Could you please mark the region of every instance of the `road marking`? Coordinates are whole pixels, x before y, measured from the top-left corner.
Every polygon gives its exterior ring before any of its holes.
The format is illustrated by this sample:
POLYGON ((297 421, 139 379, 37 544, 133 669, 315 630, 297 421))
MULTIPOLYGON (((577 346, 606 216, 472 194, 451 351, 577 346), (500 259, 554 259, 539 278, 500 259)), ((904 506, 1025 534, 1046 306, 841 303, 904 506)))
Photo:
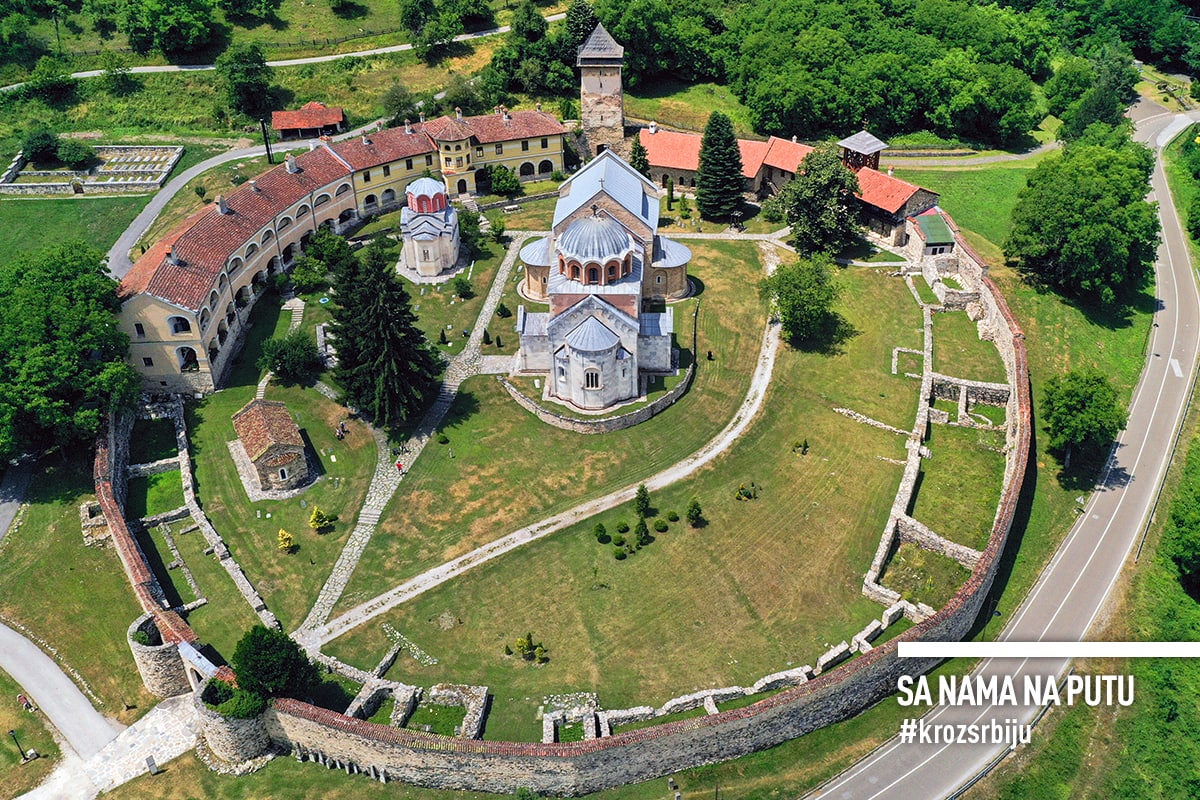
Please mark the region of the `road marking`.
POLYGON ((1183 373, 1181 367, 1177 359, 1171 358, 1169 361, 1170 366, 1176 378, 1183 378, 1183 373))

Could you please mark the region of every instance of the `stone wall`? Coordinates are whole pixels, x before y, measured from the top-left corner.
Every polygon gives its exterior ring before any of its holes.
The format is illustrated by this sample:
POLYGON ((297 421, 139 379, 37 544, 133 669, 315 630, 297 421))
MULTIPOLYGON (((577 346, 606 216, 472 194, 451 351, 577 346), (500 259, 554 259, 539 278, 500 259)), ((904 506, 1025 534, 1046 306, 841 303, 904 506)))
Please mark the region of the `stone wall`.
POLYGON ((264 715, 248 719, 236 719, 224 716, 210 708, 202 699, 208 680, 194 694, 193 701, 199 722, 200 732, 209 748, 218 757, 233 764, 239 764, 261 756, 269 750, 271 741, 264 715))
POLYGON ((127 634, 127 642, 145 686, 155 696, 166 698, 192 691, 176 642, 164 642, 152 614, 146 613, 130 625, 127 634), (144 645, 134 640, 134 633, 140 631, 149 638, 150 644, 144 645))

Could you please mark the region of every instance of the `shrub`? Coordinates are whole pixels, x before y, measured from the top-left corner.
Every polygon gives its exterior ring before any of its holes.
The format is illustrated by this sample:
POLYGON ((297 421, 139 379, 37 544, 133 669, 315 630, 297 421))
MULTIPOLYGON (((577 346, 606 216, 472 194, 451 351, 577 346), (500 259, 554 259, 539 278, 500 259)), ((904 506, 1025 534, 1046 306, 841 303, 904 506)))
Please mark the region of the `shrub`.
POLYGON ((648 514, 650 507, 650 496, 647 488, 644 483, 638 486, 635 496, 634 503, 635 511, 639 518, 644 518, 648 514))
POLYGON ((455 295, 462 299, 469 299, 475 295, 469 281, 465 275, 460 274, 453 279, 452 284, 452 288, 455 295))
POLYGON ((777 196, 773 196, 764 201, 761 206, 761 216, 765 221, 773 223, 780 223, 784 221, 785 217, 785 212, 782 204, 780 200, 777 196))
POLYGON ((320 510, 318 505, 314 505, 310 516, 309 525, 314 531, 321 532, 333 527, 334 518, 320 510))
POLYGON ((318 672, 296 642, 283 632, 258 625, 248 631, 236 645, 231 662, 241 689, 265 696, 304 696, 319 680, 318 672))
POLYGON ((512 316, 511 310, 501 301, 498 306, 496 311, 497 315, 501 318, 508 318, 512 316))
POLYGON ((512 198, 522 195, 524 191, 518 176, 506 167, 502 165, 490 165, 488 169, 491 182, 491 189, 494 194, 512 198))
POLYGON ((437 442, 440 444, 448 444, 449 440, 448 436, 444 433, 439 433, 437 437, 437 442))
POLYGON ((206 187, 200 184, 199 184, 195 186, 194 185, 193 190, 197 197, 202 200, 205 198, 207 191, 206 187))
POLYGON ((21 149, 27 162, 44 163, 52 161, 56 157, 59 141, 57 135, 52 131, 44 127, 40 127, 29 133, 23 140, 21 149))
POLYGON ((234 690, 232 697, 219 705, 216 710, 224 716, 236 719, 250 719, 256 717, 266 709, 267 703, 265 698, 258 694, 238 688, 234 690))
POLYGON ((606 536, 607 536, 607 531, 603 523, 597 522, 594 526, 592 531, 595 538, 599 540, 606 536))
POLYGON ((639 520, 634 530, 635 541, 638 548, 648 545, 651 540, 649 529, 644 518, 639 520))
POLYGON ((627 533, 630 529, 629 525, 624 521, 619 521, 615 529, 620 533, 627 533))
POLYGON ((1200 241, 1200 192, 1193 197, 1189 207, 1187 217, 1187 226, 1188 232, 1194 240, 1200 241))
POLYGON ((277 533, 278 548, 286 552, 290 552, 294 545, 294 538, 292 534, 285 529, 281 528, 277 533))
POLYGON ((258 368, 272 371, 286 384, 307 382, 324 367, 315 339, 299 329, 287 332, 282 338, 273 338, 264 342, 262 355, 257 362, 258 368))
POLYGON ((131 637, 132 640, 137 643, 144 646, 150 646, 151 642, 149 635, 144 630, 136 630, 131 637))
POLYGON ((562 182, 566 180, 567 176, 560 170, 556 170, 551 173, 550 178, 553 181, 558 182, 562 182))
POLYGON ((667 513, 666 519, 671 522, 677 522, 680 518, 676 511, 671 511, 667 513))
POLYGON ((655 531, 661 533, 666 532, 669 526, 666 520, 660 518, 656 519, 653 525, 655 531))
POLYGON ((494 219, 489 218, 490 222, 488 233, 490 240, 495 243, 502 243, 506 229, 506 224, 502 218, 498 217, 494 219))
POLYGON ((627 554, 623 548, 619 546, 614 546, 613 550, 614 554, 614 558, 617 560, 624 560, 627 556, 627 554))
POLYGON ((228 701, 233 697, 235 690, 231 684, 221 680, 213 680, 208 683, 202 695, 202 700, 211 707, 216 707, 228 701))
POLYGON ((693 498, 690 502, 686 510, 686 517, 691 527, 696 528, 700 527, 703 521, 702 509, 697 499, 693 498))
POLYGON ((624 545, 626 540, 624 534, 618 533, 612 536, 612 542, 615 546, 620 547, 624 545))
POLYGON ((73 170, 85 170, 97 163, 98 159, 93 148, 75 139, 60 139, 57 148, 57 157, 64 165, 73 170))

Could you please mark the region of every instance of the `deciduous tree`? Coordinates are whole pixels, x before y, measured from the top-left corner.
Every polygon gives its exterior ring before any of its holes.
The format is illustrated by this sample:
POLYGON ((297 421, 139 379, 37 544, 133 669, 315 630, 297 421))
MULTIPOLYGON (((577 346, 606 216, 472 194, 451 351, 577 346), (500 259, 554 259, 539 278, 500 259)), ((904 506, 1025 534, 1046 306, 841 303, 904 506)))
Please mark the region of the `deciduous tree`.
POLYGON ((302 697, 319 682, 319 675, 315 667, 296 643, 285 633, 259 625, 249 630, 236 645, 230 664, 236 673, 239 688, 266 697, 283 696, 302 697))
POLYGON ((213 0, 120 0, 116 18, 118 29, 128 37, 131 47, 142 54, 154 50, 165 53, 194 50, 208 43, 213 31, 213 0))
POLYGON ((217 73, 222 83, 227 103, 233 108, 244 113, 251 114, 261 109, 266 101, 270 80, 270 72, 261 48, 255 43, 235 44, 220 55, 215 63, 217 73))
POLYGON ((729 117, 715 110, 709 117, 701 142, 696 188, 696 205, 702 217, 709 219, 729 218, 732 213, 740 208, 744 187, 743 168, 738 142, 729 117))
POLYGON ((828 256, 818 256, 779 266, 772 275, 762 281, 760 285, 761 295, 770 302, 778 312, 782 328, 794 343, 812 342, 832 327, 830 323, 834 318, 832 307, 840 292, 835 276, 836 267, 828 256))
POLYGON ((1050 434, 1049 444, 1052 449, 1066 452, 1068 460, 1073 448, 1101 448, 1110 444, 1125 425, 1127 414, 1118 398, 1116 390, 1106 376, 1094 369, 1081 369, 1053 377, 1046 382, 1042 407, 1042 418, 1050 434))
POLYGON ((857 240, 860 234, 855 207, 855 197, 859 190, 857 176, 843 165, 837 152, 831 146, 820 146, 801 161, 795 178, 784 185, 779 194, 779 205, 791 227, 790 242, 802 256, 808 256, 819 253, 834 254, 857 240))

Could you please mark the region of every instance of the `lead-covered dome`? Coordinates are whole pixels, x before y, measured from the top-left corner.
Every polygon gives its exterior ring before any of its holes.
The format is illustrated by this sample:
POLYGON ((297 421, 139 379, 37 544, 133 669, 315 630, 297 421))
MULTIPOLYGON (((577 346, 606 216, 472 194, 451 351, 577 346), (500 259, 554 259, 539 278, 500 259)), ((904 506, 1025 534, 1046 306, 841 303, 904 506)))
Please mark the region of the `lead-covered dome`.
POLYGON ((427 197, 432 198, 437 196, 446 194, 446 190, 445 186, 441 181, 428 177, 422 177, 409 184, 406 190, 407 195, 418 197, 427 197))
POLYGON ((607 216, 595 215, 574 220, 559 237, 556 245, 557 249, 564 257, 582 262, 602 262, 614 258, 623 258, 632 248, 629 235, 619 223, 607 216))

